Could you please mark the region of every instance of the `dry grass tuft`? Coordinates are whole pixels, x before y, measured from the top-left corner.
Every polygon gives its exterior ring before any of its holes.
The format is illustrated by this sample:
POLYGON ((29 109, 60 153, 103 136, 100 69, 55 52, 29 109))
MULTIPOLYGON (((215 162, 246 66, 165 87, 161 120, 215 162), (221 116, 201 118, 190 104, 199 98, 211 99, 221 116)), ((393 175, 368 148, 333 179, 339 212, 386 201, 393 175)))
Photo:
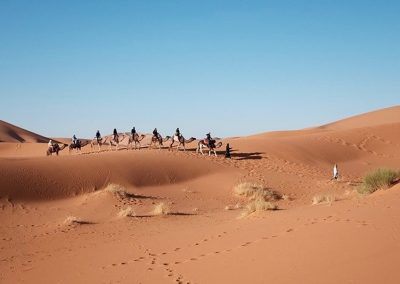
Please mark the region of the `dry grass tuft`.
POLYGON ((282 198, 282 196, 278 193, 269 189, 262 185, 254 183, 244 182, 246 183, 242 183, 235 186, 234 191, 237 196, 245 197, 249 199, 250 200, 257 200, 274 201, 278 200, 282 198))
MULTIPOLYGON (((248 202, 239 218, 243 218, 248 216, 256 212, 259 212, 271 210, 277 210, 278 206, 271 202, 282 199, 282 195, 262 185, 254 183, 245 182, 235 186, 234 191, 236 195, 242 197, 246 197, 249 202, 248 202)), ((237 209, 242 207, 239 203, 234 207, 237 209)), ((227 210, 233 210, 230 206, 227 210)))
POLYGON ((90 224, 90 222, 86 221, 83 220, 77 217, 73 216, 69 216, 65 219, 64 224, 68 226, 77 225, 90 224))
POLYGON ((160 203, 156 205, 152 213, 154 215, 167 215, 171 213, 171 209, 170 206, 164 203, 160 203))
POLYGON ((313 205, 324 204, 328 204, 330 205, 338 199, 332 194, 321 194, 313 197, 312 202, 313 205))
POLYGON ((119 198, 123 199, 132 197, 132 194, 128 193, 125 187, 122 186, 117 184, 109 184, 104 190, 104 192, 106 192, 110 193, 119 198))
POLYGON ((228 211, 235 210, 242 208, 242 205, 239 203, 235 204, 237 205, 227 205, 224 209, 228 211))
POLYGON ((364 177, 364 179, 362 185, 358 187, 357 191, 361 194, 370 194, 380 189, 386 189, 392 186, 400 177, 400 171, 397 171, 389 169, 380 168, 364 177))
POLYGON ((127 217, 135 217, 137 216, 135 211, 132 206, 130 206, 126 208, 121 210, 118 214, 118 217, 122 218, 127 217))
POLYGON ((278 206, 277 205, 265 200, 257 199, 259 200, 254 200, 247 204, 239 218, 243 218, 248 216, 252 214, 257 212, 261 212, 271 210, 277 210, 278 208, 278 206))

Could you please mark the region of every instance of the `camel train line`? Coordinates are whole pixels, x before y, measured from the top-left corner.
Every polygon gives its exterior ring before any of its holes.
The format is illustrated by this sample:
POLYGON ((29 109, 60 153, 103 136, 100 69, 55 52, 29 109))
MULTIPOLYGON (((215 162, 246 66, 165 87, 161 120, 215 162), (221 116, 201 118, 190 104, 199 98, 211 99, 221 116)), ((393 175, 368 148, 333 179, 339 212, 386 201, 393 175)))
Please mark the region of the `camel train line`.
MULTIPOLYGON (((140 150, 142 147, 141 142, 147 136, 144 134, 125 132, 127 133, 116 133, 102 137, 96 137, 91 140, 76 140, 69 144, 57 143, 50 140, 46 154, 48 156, 54 154, 58 155, 60 151, 68 148, 70 154, 74 149, 76 153, 80 153, 83 147, 90 145, 92 151, 102 152, 101 151, 103 145, 108 145, 108 150, 119 150, 121 141, 122 142, 128 137, 128 141, 126 145, 126 150, 140 150)), ((171 142, 168 148, 171 151, 176 144, 176 149, 178 152, 181 148, 186 152, 186 145, 197 140, 194 136, 189 139, 185 139, 184 136, 179 133, 172 136, 167 136, 163 137, 157 131, 156 135, 152 135, 150 142, 147 146, 148 149, 159 149, 161 150, 165 143, 171 140, 171 142)), ((196 153, 204 155, 204 149, 207 148, 210 156, 212 152, 217 157, 216 149, 222 147, 222 142, 216 143, 216 139, 212 139, 208 135, 207 138, 199 140, 196 149, 196 153)))

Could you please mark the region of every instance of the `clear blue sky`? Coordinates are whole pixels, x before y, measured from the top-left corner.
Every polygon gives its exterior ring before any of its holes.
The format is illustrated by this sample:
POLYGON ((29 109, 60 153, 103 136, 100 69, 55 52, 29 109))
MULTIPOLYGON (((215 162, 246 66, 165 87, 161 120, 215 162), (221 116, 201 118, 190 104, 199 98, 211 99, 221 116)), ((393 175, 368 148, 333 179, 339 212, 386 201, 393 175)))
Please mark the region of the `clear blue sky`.
POLYGON ((244 1, 191 1, 185 0, 133 1, 42 1, 0 0, 0 118, 46 136, 93 136, 98 128, 103 134, 110 133, 115 126, 120 131, 128 131, 134 124, 139 131, 149 132, 156 126, 162 134, 171 134, 177 126, 188 136, 201 136, 210 131, 216 136, 235 136, 274 130, 302 128, 321 124, 351 115, 398 104, 400 95, 400 1, 326 1, 322 0, 308 1, 244 1))

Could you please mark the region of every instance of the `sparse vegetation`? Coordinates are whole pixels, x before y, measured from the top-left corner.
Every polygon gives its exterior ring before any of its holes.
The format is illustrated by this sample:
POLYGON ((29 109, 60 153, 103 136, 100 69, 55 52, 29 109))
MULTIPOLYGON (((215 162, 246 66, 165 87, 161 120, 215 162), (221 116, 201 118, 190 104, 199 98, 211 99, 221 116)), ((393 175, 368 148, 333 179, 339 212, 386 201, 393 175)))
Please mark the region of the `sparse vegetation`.
POLYGON ((281 199, 282 197, 280 194, 274 191, 269 189, 262 185, 254 183, 250 183, 246 182, 235 186, 234 190, 235 194, 239 196, 248 198, 250 200, 258 200, 273 201, 281 199))
POLYGON ((130 197, 130 194, 126 191, 125 187, 122 186, 117 184, 108 184, 104 191, 107 192, 111 193, 117 197, 121 198, 121 199, 130 197))
POLYGON ((277 205, 265 200, 258 199, 250 202, 245 206, 244 210, 239 217, 239 218, 243 218, 248 216, 256 212, 259 212, 271 210, 277 210, 278 208, 278 206, 277 205))
POLYGON ((90 224, 90 222, 86 221, 83 220, 77 217, 73 216, 69 216, 65 219, 64 224, 68 226, 84 224, 90 224))
POLYGON ((364 177, 364 179, 362 185, 358 187, 358 192, 361 194, 370 194, 380 189, 386 189, 393 185, 400 177, 400 171, 397 171, 389 169, 380 168, 364 177))
MULTIPOLYGON (((259 184, 245 182, 235 186, 234 191, 236 195, 242 197, 246 197, 249 201, 245 207, 243 213, 238 217, 242 218, 252 214, 253 213, 262 211, 273 210, 277 210, 278 206, 270 201, 276 201, 282 198, 280 194, 259 184)), ((234 210, 229 207, 225 210, 234 210)))
POLYGON ((225 208, 225 210, 229 211, 232 210, 240 209, 242 207, 240 203, 235 204, 237 205, 227 205, 225 208))
POLYGON ((324 204, 328 204, 330 205, 338 199, 332 194, 321 194, 313 197, 312 202, 313 205, 324 204))
POLYGON ((164 203, 160 203, 156 205, 152 213, 154 215, 167 215, 171 213, 171 211, 170 206, 164 203))
POLYGON ((118 214, 118 217, 122 218, 127 217, 136 217, 136 213, 132 206, 130 206, 126 208, 121 210, 118 214))

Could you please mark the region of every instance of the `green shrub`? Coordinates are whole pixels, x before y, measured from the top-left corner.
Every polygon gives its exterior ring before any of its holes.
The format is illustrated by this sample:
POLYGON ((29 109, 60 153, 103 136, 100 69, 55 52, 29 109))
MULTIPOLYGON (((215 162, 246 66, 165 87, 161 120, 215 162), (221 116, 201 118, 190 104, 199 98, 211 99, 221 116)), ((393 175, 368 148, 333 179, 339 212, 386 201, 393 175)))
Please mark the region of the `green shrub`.
POLYGON ((362 185, 358 188, 358 192, 362 194, 370 194, 380 189, 386 189, 393 185, 394 184, 396 180, 400 178, 400 171, 395 171, 390 169, 386 169, 380 168, 364 177, 364 179, 362 185))

